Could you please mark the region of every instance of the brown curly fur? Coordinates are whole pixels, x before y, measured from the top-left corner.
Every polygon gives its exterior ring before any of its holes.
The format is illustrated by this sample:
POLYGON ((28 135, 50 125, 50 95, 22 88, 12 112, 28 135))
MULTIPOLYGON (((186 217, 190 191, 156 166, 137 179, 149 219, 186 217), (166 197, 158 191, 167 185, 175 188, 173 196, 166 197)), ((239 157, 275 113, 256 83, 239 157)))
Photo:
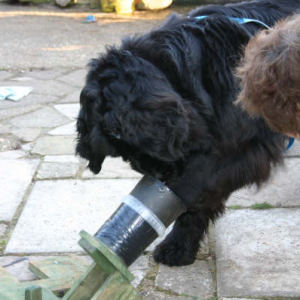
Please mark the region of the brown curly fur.
POLYGON ((250 40, 245 50, 245 55, 240 65, 237 70, 237 76, 241 79, 242 89, 238 98, 237 103, 241 103, 245 110, 252 115, 258 115, 263 117, 271 128, 279 132, 295 135, 300 134, 300 13, 289 19, 280 22, 270 29, 259 32, 255 37, 250 40))

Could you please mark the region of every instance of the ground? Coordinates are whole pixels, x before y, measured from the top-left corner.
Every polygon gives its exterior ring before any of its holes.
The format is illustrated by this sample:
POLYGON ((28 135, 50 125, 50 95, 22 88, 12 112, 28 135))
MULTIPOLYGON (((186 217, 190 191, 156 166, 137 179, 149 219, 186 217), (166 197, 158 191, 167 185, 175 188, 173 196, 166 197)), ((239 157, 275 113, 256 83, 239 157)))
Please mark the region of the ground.
MULTIPOLYGON (((9 6, 0 2, 0 86, 33 86, 32 93, 18 102, 0 101, 0 265, 21 281, 34 279, 27 269, 28 260, 35 260, 50 256, 62 256, 70 254, 84 255, 77 243, 81 228, 93 234, 118 206, 122 197, 130 192, 141 176, 119 159, 107 159, 101 176, 93 176, 85 167, 87 163, 74 156, 75 131, 74 124, 79 107, 78 100, 86 72, 86 64, 109 44, 118 44, 124 35, 147 31, 160 23, 170 10, 157 13, 138 13, 130 18, 92 12, 97 18, 97 23, 87 24, 81 22, 86 15, 79 9, 61 10, 50 6, 36 7, 9 6), (18 262, 19 258, 27 258, 18 262)), ((154 245, 148 248, 131 268, 136 278, 134 283, 146 300, 231 299, 300 299, 300 144, 296 143, 294 147, 286 153, 286 166, 275 171, 271 181, 258 192, 252 187, 237 192, 228 200, 226 214, 210 230, 194 264, 190 266, 173 268, 155 264, 151 255, 154 245)))

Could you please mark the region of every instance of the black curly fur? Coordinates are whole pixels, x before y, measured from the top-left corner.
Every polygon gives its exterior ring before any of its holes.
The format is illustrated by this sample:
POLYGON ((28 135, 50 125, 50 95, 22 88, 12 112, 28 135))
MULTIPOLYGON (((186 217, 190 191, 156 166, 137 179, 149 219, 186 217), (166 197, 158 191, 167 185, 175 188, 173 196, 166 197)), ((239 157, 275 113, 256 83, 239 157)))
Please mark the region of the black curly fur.
POLYGON ((283 146, 285 138, 271 131, 261 119, 251 119, 233 103, 239 90, 238 83, 233 74, 234 69, 241 56, 243 47, 254 33, 263 28, 256 24, 247 24, 241 25, 229 20, 226 16, 255 18, 271 25, 280 19, 296 11, 300 6, 300 0, 262 0, 222 6, 212 5, 192 11, 189 18, 173 15, 159 28, 139 37, 132 37, 125 39, 119 48, 111 47, 100 58, 92 60, 86 82, 80 98, 81 106, 77 124, 78 136, 77 153, 89 161, 89 167, 93 172, 98 173, 106 156, 120 156, 131 164, 134 169, 144 174, 151 175, 165 182, 186 204, 188 211, 177 219, 173 230, 168 236, 156 249, 154 255, 156 261, 171 265, 185 265, 193 262, 199 247, 199 243, 207 229, 209 221, 213 221, 224 211, 224 202, 233 191, 250 184, 260 184, 268 179, 272 166, 281 163, 283 146), (197 21, 193 17, 200 15, 209 15, 205 20, 197 21))

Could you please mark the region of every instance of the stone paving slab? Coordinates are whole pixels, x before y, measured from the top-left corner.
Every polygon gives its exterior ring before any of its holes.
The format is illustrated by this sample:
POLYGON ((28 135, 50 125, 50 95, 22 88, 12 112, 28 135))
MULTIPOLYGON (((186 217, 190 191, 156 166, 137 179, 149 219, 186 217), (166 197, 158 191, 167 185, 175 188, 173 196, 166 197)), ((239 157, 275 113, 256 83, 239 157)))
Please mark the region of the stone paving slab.
POLYGON ((43 162, 40 167, 37 173, 37 179, 44 179, 65 178, 70 178, 75 177, 79 169, 79 164, 77 163, 73 163, 67 162, 63 163, 59 162, 43 162))
POLYGON ((23 198, 25 192, 31 182, 34 173, 40 160, 26 160, 4 159, 0 159, 0 189, 1 193, 0 202, 0 221, 10 221, 23 198))
POLYGON ((56 128, 48 132, 48 134, 53 135, 76 135, 76 122, 72 122, 72 123, 67 124, 56 128))
POLYGON ((80 107, 79 103, 73 103, 71 104, 59 104, 54 106, 57 111, 58 109, 58 111, 72 120, 76 120, 77 119, 80 107))
POLYGON ((43 136, 39 138, 31 145, 30 146, 32 153, 36 154, 45 155, 70 155, 70 154, 74 155, 75 153, 75 148, 76 142, 75 137, 71 136, 43 136))
POLYGON ((12 159, 17 159, 25 156, 27 154, 21 150, 12 150, 14 151, 0 152, 0 160, 5 159, 3 160, 12 159))
POLYGON ((249 207, 254 204, 261 203, 265 202, 273 206, 278 207, 289 207, 300 206, 300 159, 298 158, 291 158, 285 160, 285 168, 279 168, 272 178, 258 191, 257 191, 256 187, 244 188, 232 194, 230 198, 227 203, 228 207, 238 205, 244 207, 249 207))
POLYGON ((213 296, 215 291, 211 272, 207 261, 202 261, 196 260, 194 264, 188 266, 178 267, 169 267, 164 265, 160 265, 158 274, 155 283, 157 287, 167 290, 170 290, 179 294, 185 294, 185 295, 198 297, 201 299, 205 299, 213 296))
POLYGON ((73 103, 79 103, 81 90, 83 87, 83 86, 81 87, 73 90, 75 90, 75 91, 71 93, 70 93, 65 97, 64 97, 61 99, 60 99, 59 103, 64 103, 68 104, 73 103))
POLYGON ((129 271, 133 274, 135 278, 134 279, 131 283, 134 287, 137 287, 141 282, 145 276, 148 270, 149 258, 148 256, 141 255, 129 268, 129 271))
POLYGON ((227 297, 300 297, 300 209, 286 209, 250 210, 241 210, 229 211, 217 222, 215 230, 217 266, 218 296, 227 297))
POLYGON ((83 229, 92 234, 107 220, 120 204, 122 197, 128 194, 136 184, 137 180, 129 179, 123 179, 118 181, 106 179, 107 180, 87 180, 83 181, 75 180, 68 180, 46 181, 36 182, 28 199, 26 205, 13 233, 6 249, 6 253, 23 253, 62 252, 81 251, 81 249, 77 244, 79 237, 79 232, 83 229))
POLYGON ((44 127, 49 128, 55 127, 66 124, 67 123, 71 121, 66 117, 62 115, 52 108, 46 107, 30 113, 20 116, 14 118, 10 120, 10 124, 20 128, 31 128, 29 127, 37 128, 44 127))
POLYGON ((14 128, 13 130, 12 128, 12 133, 24 142, 31 142, 38 138, 39 137, 43 131, 42 128, 14 128))
POLYGON ((73 86, 79 87, 83 87, 85 82, 85 78, 87 74, 87 70, 85 69, 81 69, 74 71, 66 75, 59 77, 58 80, 64 82, 73 86))

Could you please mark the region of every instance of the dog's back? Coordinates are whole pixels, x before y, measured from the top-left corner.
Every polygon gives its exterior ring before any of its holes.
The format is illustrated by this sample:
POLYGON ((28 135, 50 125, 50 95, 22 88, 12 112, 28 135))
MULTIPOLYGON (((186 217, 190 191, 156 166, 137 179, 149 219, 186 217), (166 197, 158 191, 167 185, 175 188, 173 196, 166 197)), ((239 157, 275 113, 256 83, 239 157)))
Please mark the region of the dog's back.
POLYGON ((257 0, 255 1, 247 1, 239 3, 222 5, 208 5, 202 8, 198 8, 190 12, 189 15, 193 17, 201 15, 220 15, 236 17, 243 18, 253 18, 257 19, 266 23, 270 26, 272 26, 280 19, 297 12, 297 9, 299 12, 300 0, 257 0))

